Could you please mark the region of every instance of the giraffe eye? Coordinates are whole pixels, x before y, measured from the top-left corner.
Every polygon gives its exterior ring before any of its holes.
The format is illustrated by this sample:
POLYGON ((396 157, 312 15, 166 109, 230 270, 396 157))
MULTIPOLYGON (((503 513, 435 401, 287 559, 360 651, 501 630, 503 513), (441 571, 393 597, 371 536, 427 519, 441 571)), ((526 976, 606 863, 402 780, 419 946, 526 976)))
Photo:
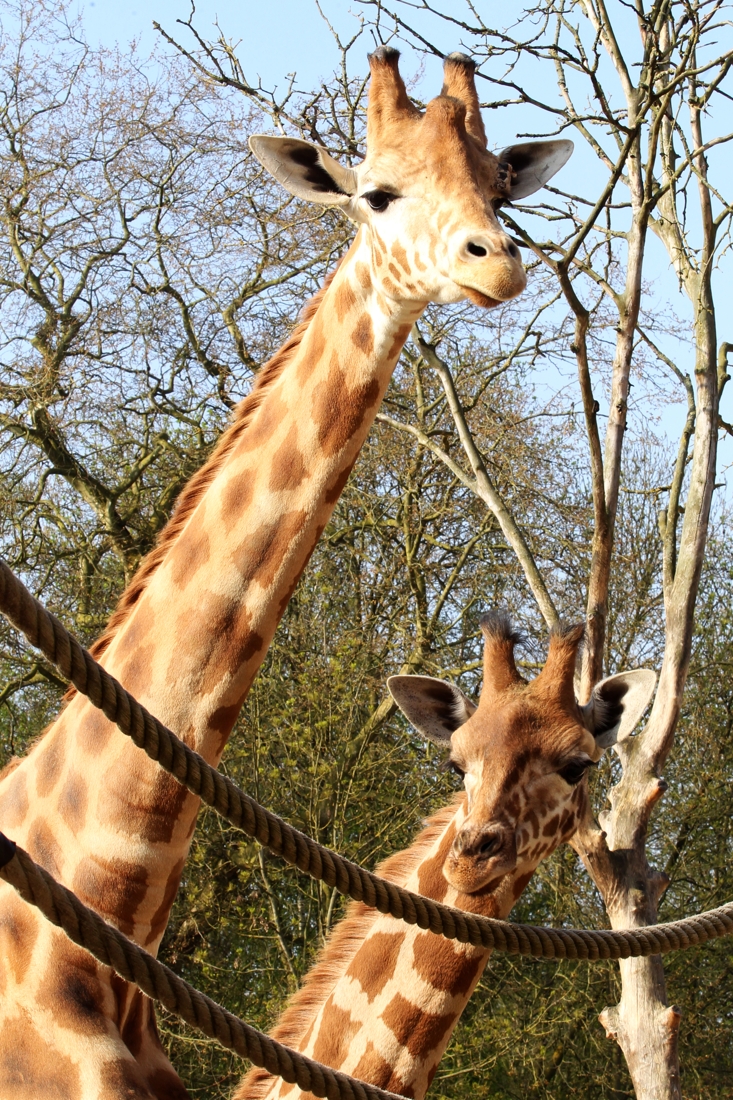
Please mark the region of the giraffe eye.
POLYGON ((457 777, 458 775, 459 780, 463 781, 465 777, 465 772, 454 760, 450 759, 446 762, 446 769, 452 771, 457 777))
POLYGON ((395 200, 397 196, 385 190, 375 190, 365 194, 363 197, 372 210, 379 212, 386 210, 390 203, 395 200))
POLYGON ((557 772, 565 782, 572 786, 576 785, 581 781, 587 770, 593 763, 589 758, 572 760, 557 772))

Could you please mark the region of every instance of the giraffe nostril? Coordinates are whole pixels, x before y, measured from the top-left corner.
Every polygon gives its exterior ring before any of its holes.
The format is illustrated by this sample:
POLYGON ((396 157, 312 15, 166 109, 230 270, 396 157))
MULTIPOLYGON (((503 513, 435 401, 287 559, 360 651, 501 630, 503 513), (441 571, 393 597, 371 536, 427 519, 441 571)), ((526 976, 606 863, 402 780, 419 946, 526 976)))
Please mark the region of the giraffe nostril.
POLYGON ((507 250, 510 256, 514 258, 519 258, 520 253, 518 248, 513 242, 509 242, 507 246, 507 250))
POLYGON ((478 855, 484 859, 494 853, 498 847, 501 839, 499 834, 494 834, 484 838, 478 850, 478 855))
POLYGON ((487 255, 487 248, 473 242, 468 242, 466 248, 468 253, 477 257, 483 257, 487 255))

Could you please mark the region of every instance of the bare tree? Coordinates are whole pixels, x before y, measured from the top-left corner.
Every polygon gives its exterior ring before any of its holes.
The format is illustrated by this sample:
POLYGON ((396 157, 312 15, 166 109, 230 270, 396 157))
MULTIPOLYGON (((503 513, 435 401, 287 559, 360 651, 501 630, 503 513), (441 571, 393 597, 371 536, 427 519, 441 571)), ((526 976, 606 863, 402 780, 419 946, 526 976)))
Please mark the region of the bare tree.
MULTIPOLYGON (((603 673, 614 541, 633 360, 642 340, 685 388, 688 413, 659 521, 662 548, 665 639, 659 686, 645 731, 619 749, 623 777, 609 792, 610 809, 586 825, 573 842, 600 891, 614 928, 653 923, 668 878, 648 865, 645 846, 650 814, 666 788, 661 773, 671 750, 689 664, 694 612, 707 538, 715 476, 720 397, 728 379, 727 360, 733 344, 717 342, 714 273, 727 241, 732 207, 724 186, 711 178, 708 162, 713 149, 731 141, 731 133, 704 134, 704 119, 728 99, 723 87, 733 62, 725 5, 720 2, 635 4, 633 27, 631 11, 609 10, 601 0, 585 0, 577 5, 549 2, 527 10, 511 32, 501 33, 486 25, 476 7, 467 2, 464 16, 429 3, 384 5, 377 6, 376 29, 403 35, 434 52, 415 11, 433 14, 461 33, 476 55, 487 57, 487 83, 546 113, 551 133, 576 131, 603 169, 598 190, 555 194, 557 202, 504 215, 506 224, 556 276, 574 319, 573 345, 588 439, 594 517, 592 552, 587 585, 587 637, 580 691, 585 698, 603 673), (695 363, 685 368, 650 339, 643 326, 644 270, 650 231, 661 241, 690 304, 695 363), (616 312, 616 333, 605 440, 602 445, 588 339, 594 308, 587 292, 595 285, 616 312), (539 98, 521 70, 530 57, 555 75, 559 98, 539 98), (548 242, 537 233, 542 220, 560 225, 562 235, 548 242)), ((638 1098, 681 1097, 677 1042, 679 1009, 668 1006, 661 958, 621 962, 623 991, 620 1004, 601 1013, 602 1023, 624 1051, 638 1098)), ((545 618, 554 614, 528 546, 517 530, 510 539, 545 618)), ((473 471, 479 471, 480 457, 469 437, 459 406, 453 416, 473 471)), ((446 380, 448 369, 423 342, 420 350, 446 380)), ((498 517, 507 506, 483 492, 487 504, 498 517)))
MULTIPOLYGON (((512 233, 529 251, 530 289, 522 299, 484 316, 461 306, 428 311, 406 352, 372 436, 250 697, 239 746, 228 759, 261 799, 356 859, 369 862, 408 836, 430 793, 451 782, 400 732, 382 688, 386 672, 418 668, 460 677, 469 692, 480 672, 474 632, 480 609, 500 603, 518 614, 531 637, 523 663, 531 674, 544 626, 585 603, 589 624, 581 692, 621 664, 651 659, 662 665, 659 690, 648 725, 598 777, 594 798, 610 787, 611 808, 576 840, 615 927, 654 922, 668 877, 681 903, 712 894, 678 885, 701 829, 699 804, 675 790, 664 819, 675 822, 658 872, 648 866, 647 837, 683 699, 714 487, 719 410, 731 347, 715 334, 716 268, 728 242, 730 211, 716 158, 727 137, 715 130, 730 64, 722 4, 656 3, 648 10, 555 2, 529 7, 510 33, 487 27, 473 5, 360 1, 377 37, 398 36, 433 54, 436 19, 448 52, 458 35, 483 65, 488 108, 510 103, 531 113, 531 127, 575 136, 581 187, 545 192, 541 205, 501 211, 512 233), (639 418, 676 390, 686 403, 686 416, 673 459, 646 439, 628 446, 639 418), (647 286, 657 240, 666 248, 689 308, 669 297, 682 320, 661 313, 647 286)), ((123 580, 154 539, 183 480, 204 457, 229 407, 294 320, 298 305, 344 246, 350 231, 332 211, 315 219, 264 179, 245 151, 246 132, 269 125, 316 140, 347 161, 358 158, 363 136, 363 38, 335 41, 336 76, 311 94, 289 89, 277 99, 251 80, 222 31, 210 43, 191 21, 164 35, 179 46, 152 71, 136 58, 91 57, 73 24, 58 21, 59 8, 20 8, 20 38, 3 40, 0 425, 3 429, 0 535, 4 550, 88 638, 98 631, 123 580)), ((260 1024, 299 978, 339 910, 338 896, 297 881, 214 823, 205 821, 164 951, 190 976, 260 1024)), ((574 1041, 601 1067, 579 1079, 605 1097, 628 1095, 621 1055, 605 1074, 594 1035, 579 1033, 595 998, 617 996, 610 971, 540 965, 530 973, 511 960, 496 960, 504 1001, 470 1010, 498 1026, 488 1050, 459 1042, 441 1087, 466 1096, 478 1085, 471 1074, 521 1054, 526 1070, 502 1081, 503 1096, 557 1096, 574 1041), (560 990, 578 994, 566 1014, 556 1002, 560 990), (516 1020, 529 1021, 526 1042, 516 1036, 516 1020)), ((638 1097, 679 1097, 675 1011, 669 1007, 660 959, 623 963, 621 1001, 602 1016, 626 1057, 638 1097)), ((9 752, 40 727, 60 686, 43 662, 30 663, 10 638, 3 640, 0 733, 9 752)), ((537 876, 524 918, 603 919, 597 896, 568 851, 537 876)), ((699 672, 683 727, 706 745, 699 672)), ((703 621, 714 618, 715 587, 730 590, 708 565, 703 621)), ((194 1074, 208 1047, 172 1039, 194 1074)), ((721 758, 704 771, 724 788, 732 767, 721 758)))

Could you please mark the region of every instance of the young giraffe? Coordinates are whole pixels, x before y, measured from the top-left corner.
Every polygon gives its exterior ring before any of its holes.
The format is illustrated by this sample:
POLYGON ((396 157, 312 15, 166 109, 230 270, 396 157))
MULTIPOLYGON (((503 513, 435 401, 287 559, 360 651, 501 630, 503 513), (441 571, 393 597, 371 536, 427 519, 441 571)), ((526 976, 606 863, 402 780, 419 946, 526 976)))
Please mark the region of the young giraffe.
MULTIPOLYGON (((294 139, 255 137, 251 147, 265 166, 297 196, 341 207, 360 227, 353 244, 287 343, 263 369, 211 459, 186 487, 156 549, 145 559, 95 650, 107 668, 156 715, 213 764, 217 762, 283 611, 346 482, 411 327, 429 302, 454 302, 467 297, 486 307, 520 294, 526 281, 516 248, 497 223, 493 204, 527 195, 541 186, 571 154, 569 141, 512 146, 499 159, 487 151, 470 60, 456 54, 446 62, 444 88, 422 115, 408 100, 394 50, 381 48, 372 55, 366 158, 357 170, 343 168, 321 148, 294 139)), ((0 781, 0 828, 87 903, 149 951, 158 950, 195 826, 198 802, 156 766, 82 697, 76 696, 26 758, 10 766, 0 781)), ((188 1094, 162 1051, 149 1001, 91 961, 2 885, 0 896, 0 1098, 34 1100, 42 1096, 78 1100, 179 1100, 188 1094)))
MULTIPOLYGON (((406 716, 423 735, 450 748, 449 764, 464 778, 466 792, 434 816, 411 847, 383 863, 381 874, 413 891, 470 912, 498 918, 506 918, 540 862, 574 833, 587 805, 586 772, 609 745, 628 736, 647 705, 656 681, 652 671, 636 670, 602 681, 585 707, 577 705, 572 684, 582 625, 554 631, 543 671, 528 685, 518 674, 512 654, 517 637, 503 618, 489 615, 481 623, 485 640, 483 685, 478 708, 455 686, 428 677, 398 676, 389 681, 390 690, 406 716)), ((390 1091, 420 1100, 429 1087, 456 1023, 480 977, 491 952, 451 941, 377 913, 363 904, 352 904, 346 918, 337 926, 313 969, 272 1033, 275 1038, 321 1062, 390 1091)), ((312 1096, 257 1068, 244 1078, 233 1100, 315 1100, 312 1096)))

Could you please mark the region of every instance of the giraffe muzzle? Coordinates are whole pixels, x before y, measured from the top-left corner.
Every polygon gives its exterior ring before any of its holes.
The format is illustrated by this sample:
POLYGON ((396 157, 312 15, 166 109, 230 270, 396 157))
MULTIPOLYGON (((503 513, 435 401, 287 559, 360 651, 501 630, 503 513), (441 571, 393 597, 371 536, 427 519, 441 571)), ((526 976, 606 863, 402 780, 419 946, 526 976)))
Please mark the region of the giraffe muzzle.
POLYGON ((517 859, 515 829, 503 822, 489 822, 481 825, 466 824, 457 834, 444 866, 444 874, 452 886, 464 893, 472 893, 516 869, 517 859))
POLYGON ((505 234, 493 235, 478 231, 468 235, 461 241, 451 267, 451 276, 470 298, 480 304, 492 305, 514 298, 526 288, 526 273, 517 247, 505 234), (476 298, 476 294, 486 299, 485 303, 476 298))

